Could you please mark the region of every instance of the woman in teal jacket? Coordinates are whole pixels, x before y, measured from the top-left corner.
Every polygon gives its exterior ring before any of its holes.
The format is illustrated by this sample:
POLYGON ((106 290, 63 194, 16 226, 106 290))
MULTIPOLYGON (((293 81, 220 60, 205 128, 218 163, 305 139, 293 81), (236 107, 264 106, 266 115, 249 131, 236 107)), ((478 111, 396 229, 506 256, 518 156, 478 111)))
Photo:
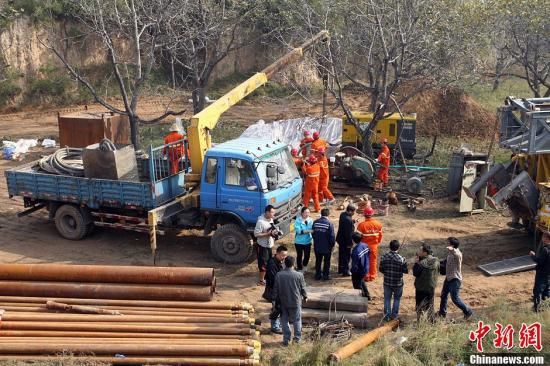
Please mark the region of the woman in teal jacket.
POLYGON ((300 214, 296 218, 294 225, 295 233, 295 244, 297 255, 297 267, 299 271, 303 271, 309 262, 312 240, 313 219, 310 218, 310 211, 307 207, 303 207, 300 214))

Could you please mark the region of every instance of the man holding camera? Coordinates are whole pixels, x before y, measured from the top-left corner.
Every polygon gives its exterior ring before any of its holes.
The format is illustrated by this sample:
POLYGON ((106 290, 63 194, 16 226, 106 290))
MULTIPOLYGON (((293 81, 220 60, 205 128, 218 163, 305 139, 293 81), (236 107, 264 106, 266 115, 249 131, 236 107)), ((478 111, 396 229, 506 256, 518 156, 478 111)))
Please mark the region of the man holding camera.
POLYGON ((258 286, 265 286, 265 279, 267 263, 272 256, 272 249, 275 240, 280 234, 278 229, 274 225, 273 219, 276 211, 272 205, 266 205, 263 215, 259 216, 255 227, 254 234, 257 240, 257 258, 259 273, 258 286))

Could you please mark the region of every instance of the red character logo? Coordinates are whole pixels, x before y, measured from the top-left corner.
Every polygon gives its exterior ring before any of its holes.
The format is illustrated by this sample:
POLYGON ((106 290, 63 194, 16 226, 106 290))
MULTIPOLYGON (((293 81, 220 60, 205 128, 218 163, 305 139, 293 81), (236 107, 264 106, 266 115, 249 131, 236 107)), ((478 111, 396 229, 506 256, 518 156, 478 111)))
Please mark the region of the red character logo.
POLYGON ((521 348, 527 348, 532 346, 538 351, 542 351, 542 335, 541 337, 542 330, 541 325, 538 321, 528 326, 523 322, 519 333, 519 337, 520 341, 519 346, 521 348))
POLYGON ((497 335, 493 342, 495 348, 505 348, 509 349, 513 348, 514 340, 513 336, 515 332, 511 324, 509 324, 504 328, 499 322, 495 323, 496 328, 494 332, 497 335))
POLYGON ((489 325, 484 325, 483 321, 479 321, 477 329, 469 333, 469 340, 473 342, 474 341, 476 341, 476 347, 478 352, 483 352, 483 348, 482 341, 485 336, 490 332, 491 328, 489 325))

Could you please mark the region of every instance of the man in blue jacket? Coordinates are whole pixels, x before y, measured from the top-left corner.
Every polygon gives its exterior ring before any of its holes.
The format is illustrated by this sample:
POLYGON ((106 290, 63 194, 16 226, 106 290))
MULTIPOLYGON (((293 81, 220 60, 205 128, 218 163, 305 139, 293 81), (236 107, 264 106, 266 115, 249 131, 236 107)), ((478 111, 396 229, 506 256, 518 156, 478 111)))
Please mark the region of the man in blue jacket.
POLYGON ((321 210, 321 217, 313 222, 313 232, 314 250, 316 258, 316 267, 315 280, 330 280, 330 266, 331 256, 335 243, 335 238, 334 227, 328 218, 330 210, 326 208, 321 210), (323 269, 321 274, 321 265, 323 269))
POLYGON ((352 240, 355 245, 351 253, 351 262, 352 260, 351 272, 353 288, 361 290, 361 295, 369 300, 371 299, 364 277, 368 274, 369 270, 370 251, 368 245, 362 242, 362 234, 358 232, 354 232, 352 235, 352 240))

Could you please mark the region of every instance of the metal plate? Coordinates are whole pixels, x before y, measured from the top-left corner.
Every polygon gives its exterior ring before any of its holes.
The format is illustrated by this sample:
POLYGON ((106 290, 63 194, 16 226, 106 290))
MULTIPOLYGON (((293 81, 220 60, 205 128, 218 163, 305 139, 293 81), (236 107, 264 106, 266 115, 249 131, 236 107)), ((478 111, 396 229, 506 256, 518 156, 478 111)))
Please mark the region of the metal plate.
POLYGON ((477 267, 485 273, 490 276, 495 276, 513 273, 523 271, 531 270, 535 268, 536 264, 530 256, 526 254, 526 256, 517 257, 495 262, 480 265, 477 267))

